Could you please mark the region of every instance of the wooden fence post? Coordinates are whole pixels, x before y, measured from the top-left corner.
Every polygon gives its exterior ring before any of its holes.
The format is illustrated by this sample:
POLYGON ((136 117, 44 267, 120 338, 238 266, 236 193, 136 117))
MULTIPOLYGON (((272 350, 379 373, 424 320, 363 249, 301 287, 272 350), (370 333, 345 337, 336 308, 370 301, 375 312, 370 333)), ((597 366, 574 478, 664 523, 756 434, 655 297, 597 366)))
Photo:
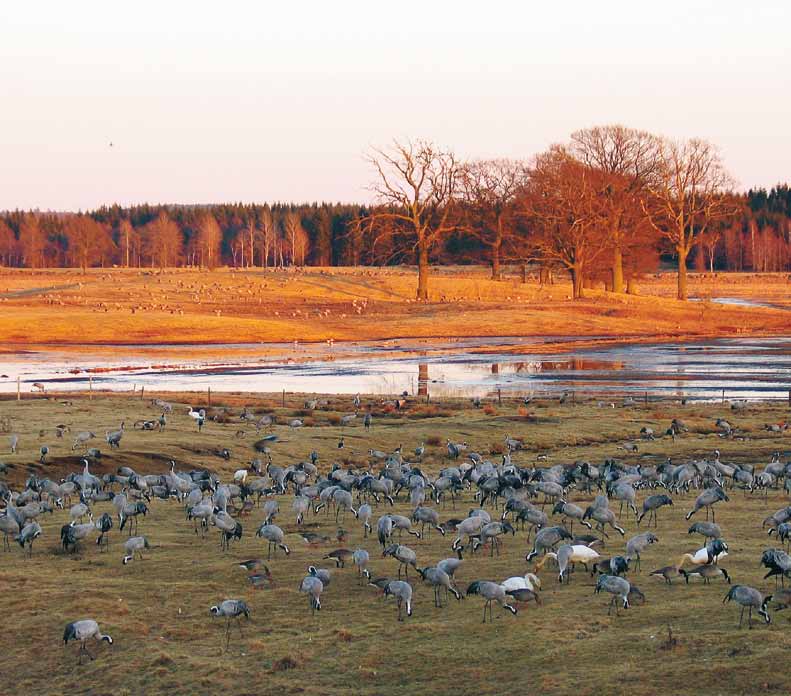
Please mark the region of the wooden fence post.
MULTIPOLYGON (((17 377, 17 401, 21 401, 21 379, 19 375, 17 377)), ((789 403, 791 403, 791 390, 789 393, 789 403)))
POLYGON ((89 375, 89 400, 92 400, 92 375, 89 375))
POLYGON ((212 388, 208 387, 208 406, 211 406, 211 389, 212 388))

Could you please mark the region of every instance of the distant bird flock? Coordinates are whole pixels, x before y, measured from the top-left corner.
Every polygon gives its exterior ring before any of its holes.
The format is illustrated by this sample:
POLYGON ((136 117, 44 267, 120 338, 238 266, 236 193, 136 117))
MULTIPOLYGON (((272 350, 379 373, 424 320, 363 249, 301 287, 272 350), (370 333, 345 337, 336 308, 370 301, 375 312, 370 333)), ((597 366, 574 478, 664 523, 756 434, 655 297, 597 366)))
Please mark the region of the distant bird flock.
MULTIPOLYGON (((89 544, 106 554, 116 534, 124 550, 119 559, 125 566, 150 556, 156 563, 164 554, 146 533, 146 517, 156 505, 183 506, 186 528, 202 539, 214 528, 223 554, 248 532, 239 520, 244 513, 261 515, 253 536, 260 540, 260 557, 233 562, 245 570, 252 589, 274 588, 278 558, 292 554, 291 536, 299 536, 316 555, 298 586, 312 615, 332 600, 333 575, 349 566, 360 582, 394 601, 397 621, 405 621, 416 611, 414 597, 420 585, 431 591, 435 608, 476 596, 483 602, 483 621, 493 621, 495 608, 515 617, 527 602, 542 606, 541 587, 550 581, 568 585, 583 567, 595 579, 595 593, 608 595, 607 614, 617 614, 651 598, 633 580, 641 570, 641 553, 662 540, 649 530, 659 516, 698 517, 688 528, 689 551, 667 565, 644 574, 651 582, 729 584, 723 602, 739 605, 739 626, 753 627, 753 615, 770 624, 771 612, 791 606, 791 591, 779 586, 791 576, 791 505, 743 522, 761 525, 782 548, 768 547, 758 560, 779 587, 772 595, 736 581, 722 564, 730 549, 715 516, 737 490, 761 500, 770 489, 791 488, 791 466, 776 456, 762 466, 722 462, 719 450, 704 459, 647 466, 608 459, 598 465, 587 461, 543 466, 514 462, 522 457, 523 442, 505 433, 503 454, 493 463, 465 442, 445 441, 444 465, 434 477, 423 471, 424 442, 387 451, 374 448, 375 427, 370 411, 359 420, 372 445, 368 450, 368 466, 353 470, 334 463, 326 474, 319 471, 319 455, 312 450, 302 462, 277 466, 271 453, 279 438, 271 432, 254 443, 255 459, 226 480, 206 469, 179 471, 174 461, 162 473, 141 475, 126 465, 99 477, 90 471, 102 452, 88 446, 97 436, 90 430, 75 433, 71 450, 86 450, 80 469, 57 481, 30 476, 19 491, 0 481, 0 496, 5 507, 0 519, 4 551, 17 542, 26 558, 43 532, 37 519, 46 514, 62 519, 59 545, 64 553, 90 553, 89 544), (514 562, 510 578, 471 578, 462 587, 457 579, 466 557, 475 554, 482 558, 507 554, 514 562), (433 559, 403 542, 413 537, 416 542, 431 534, 447 538, 448 557, 433 559), (334 522, 337 532, 325 534, 303 528, 308 519, 334 522), (362 545, 348 549, 346 524, 358 525, 362 545), (395 502, 408 502, 411 516, 395 514, 395 502), (593 502, 583 507, 571 501, 577 493, 593 502), (645 530, 628 536, 626 519, 645 530), (372 566, 388 570, 392 575, 375 575, 372 566), (342 546, 321 552, 317 548, 335 543, 342 546), (288 532, 279 520, 291 518, 288 532), (603 555, 604 547, 613 546, 613 554, 603 555), (519 546, 508 539, 522 537, 519 546)), ((93 659, 87 644, 114 641, 99 628, 114 619, 111 615, 77 619, 64 627, 63 644, 79 643, 78 660, 93 659)), ((242 622, 255 620, 247 603, 239 598, 207 598, 206 611, 224 621, 226 649, 235 625, 242 636, 242 622)), ((178 417, 170 403, 155 400, 160 417, 135 421, 135 429, 164 431, 168 421, 178 417)), ((104 436, 110 449, 121 449, 125 430, 124 423, 104 436)), ((271 416, 257 417, 245 409, 239 420, 272 430, 271 416)), ((199 432, 206 426, 207 411, 190 407, 186 414, 199 432)), ((357 395, 340 426, 350 427, 364 406, 357 395)), ((674 419, 665 434, 676 439, 688 430, 682 421, 674 419)), ((721 418, 713 426, 721 437, 734 437, 734 428, 721 418)), ((293 436, 302 437, 304 420, 294 418, 286 424, 293 436)), ((25 450, 25 442, 14 433, 8 442, 11 453, 25 450)), ((45 465, 50 450, 45 444, 30 451, 45 465)), ((620 445, 627 456, 638 452, 637 442, 620 445)), ((643 427, 639 439, 655 439, 653 429, 643 427)), ((231 452, 221 447, 216 454, 226 460, 231 452)), ((61 438, 69 429, 61 424, 56 430, 61 438)))

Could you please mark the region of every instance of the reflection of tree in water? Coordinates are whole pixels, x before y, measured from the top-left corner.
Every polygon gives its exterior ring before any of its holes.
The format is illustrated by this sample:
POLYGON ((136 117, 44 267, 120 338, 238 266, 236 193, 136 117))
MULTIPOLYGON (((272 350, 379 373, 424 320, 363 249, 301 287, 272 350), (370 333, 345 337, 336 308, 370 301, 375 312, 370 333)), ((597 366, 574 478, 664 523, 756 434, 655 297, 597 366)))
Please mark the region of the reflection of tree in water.
POLYGON ((429 393, 428 388, 429 379, 428 370, 428 364, 424 363, 420 363, 418 367, 418 396, 428 396, 429 393))

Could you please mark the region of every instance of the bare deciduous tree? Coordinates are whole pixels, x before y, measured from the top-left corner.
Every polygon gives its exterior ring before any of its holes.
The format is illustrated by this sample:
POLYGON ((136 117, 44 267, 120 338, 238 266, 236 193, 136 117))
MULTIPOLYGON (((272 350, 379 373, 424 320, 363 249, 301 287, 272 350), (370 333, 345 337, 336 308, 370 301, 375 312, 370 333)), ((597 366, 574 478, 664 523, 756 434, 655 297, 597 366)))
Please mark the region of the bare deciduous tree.
POLYGON ((650 194, 642 203, 643 210, 656 230, 670 241, 678 257, 678 276, 677 297, 681 300, 687 300, 687 258, 695 243, 697 235, 704 233, 712 223, 734 214, 734 207, 725 194, 728 189, 733 186, 733 180, 727 172, 715 147, 704 140, 693 139, 685 141, 662 140, 659 150, 659 165, 656 175, 650 184, 650 194))
POLYGON ((377 171, 379 180, 372 188, 383 207, 365 219, 369 231, 388 233, 397 227, 409 231, 417 257, 418 275, 417 300, 428 300, 429 259, 432 249, 444 235, 456 228, 451 216, 454 197, 459 186, 460 168, 454 155, 427 141, 394 142, 389 149, 374 149, 369 161, 377 171))
POLYGON ((559 262, 571 272, 574 299, 583 297, 585 277, 590 265, 610 246, 604 228, 606 217, 599 194, 603 183, 601 172, 585 165, 560 146, 555 146, 546 153, 538 156, 530 172, 529 182, 519 202, 521 213, 533 228, 531 243, 538 257, 546 263, 559 262))
POLYGON ((652 134, 618 125, 613 125, 579 130, 571 135, 571 152, 588 167, 600 170, 603 181, 601 193, 612 250, 612 290, 619 293, 624 291, 623 253, 625 246, 640 226, 640 218, 644 217, 640 204, 641 196, 647 183, 655 174, 659 165, 660 140, 652 134))
POLYGON ((177 224, 163 211, 157 218, 146 225, 143 231, 144 246, 144 253, 148 255, 152 266, 156 263, 162 268, 175 265, 181 256, 183 244, 182 234, 177 224))
POLYGON ((526 168, 522 162, 506 159, 472 161, 462 168, 460 180, 464 196, 465 207, 470 214, 464 225, 490 250, 492 278, 499 279, 503 245, 513 236, 514 204, 517 194, 526 182, 526 168))
POLYGON ((201 257, 201 265, 210 268, 214 268, 218 263, 220 255, 220 247, 222 239, 222 232, 218 223, 214 216, 209 213, 205 213, 201 218, 198 225, 198 245, 201 257))

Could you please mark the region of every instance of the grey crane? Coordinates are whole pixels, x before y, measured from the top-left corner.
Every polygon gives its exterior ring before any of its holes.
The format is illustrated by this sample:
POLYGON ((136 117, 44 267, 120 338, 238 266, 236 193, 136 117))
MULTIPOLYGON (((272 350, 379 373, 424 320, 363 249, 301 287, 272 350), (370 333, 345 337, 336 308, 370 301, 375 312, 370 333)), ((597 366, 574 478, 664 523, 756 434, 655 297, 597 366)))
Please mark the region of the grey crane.
POLYGON ((649 532, 636 535, 626 542, 626 546, 627 558, 631 559, 635 558, 635 570, 639 571, 641 562, 640 552, 644 550, 649 546, 659 541, 658 537, 649 532))
POLYGON ((766 600, 757 589, 744 585, 733 585, 724 598, 723 603, 734 601, 741 606, 739 629, 742 625, 744 610, 748 608, 748 629, 752 629, 752 613, 753 609, 757 610, 758 614, 762 616, 768 625, 771 620, 766 608, 771 598, 771 594, 766 600))
POLYGON ((730 499, 721 487, 717 486, 704 490, 696 499, 692 510, 686 514, 685 519, 688 520, 702 508, 706 508, 706 519, 708 520, 710 510, 711 514, 711 522, 715 521, 714 505, 721 501, 728 502, 730 499))
POLYGON ((373 530, 370 523, 373 513, 373 508, 368 504, 366 503, 358 507, 356 516, 358 520, 362 521, 364 529, 364 538, 368 538, 368 533, 373 530))
POLYGON ((420 534, 425 535, 425 530, 427 523, 429 526, 429 530, 433 528, 440 532, 442 536, 445 536, 445 531, 439 524, 439 513, 435 510, 429 507, 421 506, 416 507, 412 516, 413 521, 421 524, 420 534))
POLYGON ((284 551, 286 555, 290 555, 290 550, 284 542, 284 531, 279 527, 272 524, 262 524, 256 532, 256 536, 265 538, 268 542, 268 554, 267 559, 271 559, 271 553, 273 548, 277 549, 278 547, 284 551))
POLYGON ((391 556, 399 562, 398 573, 400 579, 402 566, 405 572, 405 575, 408 579, 408 568, 410 565, 417 570, 416 554, 413 550, 406 546, 398 544, 393 544, 384 549, 382 556, 384 557, 391 556))
POLYGON ((648 514, 648 526, 650 527, 651 518, 653 516, 655 527, 657 526, 657 510, 666 505, 673 506, 673 501, 671 497, 665 494, 657 494, 649 496, 644 500, 641 512, 637 519, 637 524, 639 525, 646 514, 648 514))
POLYGON ((485 599, 483 618, 483 623, 486 623, 486 613, 488 607, 491 623, 493 620, 492 605, 495 601, 505 610, 509 611, 515 616, 518 612, 517 608, 512 606, 507 602, 508 596, 506 590, 501 584, 489 581, 481 580, 476 580, 467 587, 466 595, 477 594, 485 599))
POLYGON ((307 593, 312 615, 315 615, 316 610, 321 610, 321 596, 324 586, 321 580, 317 577, 313 575, 307 575, 302 581, 300 587, 300 592, 307 593))
POLYGON ((395 580, 387 583, 382 590, 385 597, 392 596, 396 599, 398 610, 398 621, 403 621, 402 612, 403 606, 406 605, 406 615, 411 617, 412 613, 412 597, 413 591, 411 586, 407 581, 395 580))
POLYGON ((296 521, 298 525, 301 525, 304 519, 304 516, 310 508, 310 502, 309 498, 303 495, 295 496, 295 497, 292 503, 292 509, 296 514, 296 521))
POLYGON ((398 530, 400 538, 405 530, 410 535, 414 536, 419 539, 422 538, 421 532, 416 530, 411 530, 411 520, 404 516, 396 514, 389 514, 393 524, 394 531, 398 530))
POLYGON ((151 548, 147 538, 143 536, 134 536, 136 537, 131 537, 125 542, 124 547, 126 553, 122 560, 123 564, 126 565, 133 560, 136 554, 142 561, 143 559, 142 551, 151 548))
POLYGON ((367 432, 371 429, 372 423, 372 416, 370 412, 368 412, 364 415, 363 422, 364 428, 367 432))
POLYGON ((4 536, 4 548, 6 551, 10 551, 9 535, 16 537, 20 531, 20 527, 18 522, 14 516, 7 513, 0 516, 0 532, 2 532, 4 536))
POLYGON ((119 429, 115 431, 110 431, 106 432, 106 440, 111 448, 120 448, 120 442, 122 438, 124 430, 124 422, 121 422, 119 429))
POLYGON ((452 583, 451 577, 443 570, 435 566, 431 567, 417 569, 417 570, 424 582, 433 587, 435 607, 439 608, 443 606, 440 593, 443 588, 446 594, 449 592, 453 594, 457 600, 461 600, 461 595, 452 583))
POLYGON ((456 529, 457 536, 454 540, 451 547, 454 551, 458 548, 463 548, 462 540, 466 535, 470 540, 470 545, 472 545, 472 537, 479 533, 480 529, 489 521, 484 516, 478 515, 472 515, 457 524, 456 529))
POLYGON ((39 461, 41 465, 45 464, 45 462, 46 458, 49 453, 49 449, 47 445, 42 445, 40 448, 40 454, 39 461))
POLYGON ((629 609, 628 597, 631 589, 630 583, 624 578, 617 576, 604 574, 599 576, 594 593, 597 594, 603 591, 607 592, 613 595, 608 608, 608 616, 610 615, 613 607, 615 607, 616 615, 619 615, 618 601, 619 599, 624 609, 629 609))
POLYGON ((137 533, 139 525, 139 515, 146 516, 148 512, 148 506, 142 501, 137 501, 127 503, 120 508, 119 513, 119 530, 122 530, 128 524, 128 535, 131 536, 134 528, 134 533, 137 533))
POLYGON ((352 557, 353 562, 357 569, 358 575, 361 579, 361 583, 363 577, 367 580, 371 580, 371 574, 367 567, 370 560, 370 556, 367 550, 359 548, 353 552, 352 557))
POLYGON ((595 505, 587 507, 585 512, 584 519, 591 518, 596 521, 596 529, 601 532, 603 536, 608 537, 604 530, 605 523, 609 525, 624 537, 626 531, 617 524, 614 512, 608 508, 595 505))
POLYGON ((88 431, 80 431, 76 436, 73 443, 72 447, 72 451, 76 450, 78 447, 82 447, 86 446, 87 442, 96 437, 95 433, 88 431))
POLYGON ((472 550, 475 551, 480 546, 490 543, 490 556, 494 556, 495 550, 499 557, 501 543, 498 537, 507 533, 515 534, 515 530, 509 522, 505 521, 497 521, 493 522, 489 522, 483 525, 480 530, 478 539, 473 539, 473 545, 472 550))
POLYGON ((222 617, 226 619, 226 630, 225 634, 226 640, 226 650, 228 647, 230 638, 231 626, 231 622, 235 619, 241 636, 243 635, 241 624, 241 617, 243 616, 249 620, 250 616, 250 610, 247 604, 243 600, 233 599, 225 599, 220 604, 209 607, 211 615, 222 617))
POLYGON ((567 519, 571 520, 570 531, 573 532, 573 524, 575 519, 589 529, 592 529, 592 525, 583 519, 584 511, 581 507, 561 499, 555 505, 552 511, 552 515, 559 514, 563 515, 563 522, 567 519))
POLYGON ((100 534, 96 541, 100 548, 100 553, 103 548, 107 548, 109 545, 109 531, 112 529, 113 525, 112 517, 105 511, 95 523, 96 528, 99 530, 100 534))
POLYGON ((67 624, 64 631, 63 638, 64 646, 66 646, 70 640, 75 640, 80 642, 80 648, 78 652, 78 664, 82 664, 82 654, 88 655, 89 659, 93 661, 94 657, 87 649, 85 642, 92 638, 98 642, 104 641, 111 645, 113 644, 113 638, 108 634, 103 634, 100 629, 99 625, 94 619, 84 619, 67 624))
POLYGON ((392 518, 388 515, 384 515, 379 518, 377 524, 377 534, 380 545, 384 548, 392 535, 393 529, 393 523, 392 518))
POLYGON ((42 529, 38 522, 34 521, 29 521, 22 529, 16 539, 24 551, 26 545, 28 548, 28 555, 32 557, 32 549, 33 543, 42 533, 42 529))
POLYGON ((688 534, 698 533, 708 539, 716 539, 721 538, 722 534, 721 528, 716 524, 712 522, 708 522, 698 521, 689 527, 688 534))
POLYGON ((223 550, 228 550, 231 542, 234 538, 239 539, 242 537, 243 531, 241 524, 225 511, 221 510, 211 516, 210 520, 214 526, 220 530, 220 548, 223 550))
POLYGON ((10 453, 16 455, 19 441, 19 437, 16 433, 10 435, 10 453))
POLYGON ((322 568, 318 568, 312 565, 308 566, 308 574, 319 579, 322 583, 325 588, 329 586, 331 582, 331 574, 330 570, 322 568))
POLYGON ((529 562, 538 555, 542 555, 562 541, 566 539, 572 539, 572 536, 566 528, 562 526, 554 526, 552 527, 543 527, 536 535, 533 548, 525 557, 525 561, 529 562))

